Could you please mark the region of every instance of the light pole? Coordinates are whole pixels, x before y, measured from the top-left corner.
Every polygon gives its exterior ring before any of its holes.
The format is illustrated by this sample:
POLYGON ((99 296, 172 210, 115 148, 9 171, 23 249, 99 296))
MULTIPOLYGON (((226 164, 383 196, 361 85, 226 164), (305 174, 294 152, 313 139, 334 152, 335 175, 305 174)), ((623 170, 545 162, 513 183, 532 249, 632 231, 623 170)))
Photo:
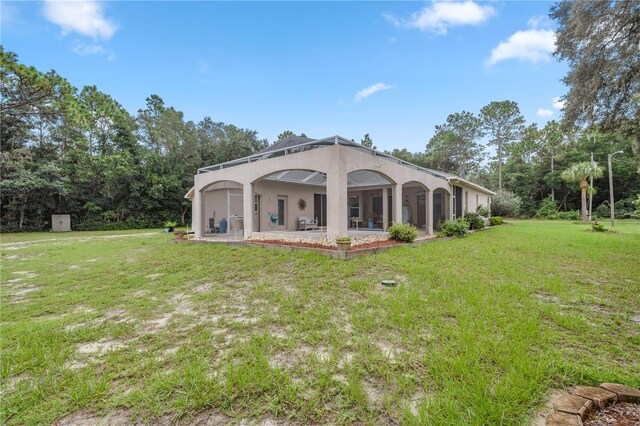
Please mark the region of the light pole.
POLYGON ((609 179, 610 201, 611 226, 613 227, 615 226, 614 219, 614 192, 613 188, 612 169, 612 157, 616 154, 623 153, 623 151, 621 150, 608 155, 608 165, 609 179))

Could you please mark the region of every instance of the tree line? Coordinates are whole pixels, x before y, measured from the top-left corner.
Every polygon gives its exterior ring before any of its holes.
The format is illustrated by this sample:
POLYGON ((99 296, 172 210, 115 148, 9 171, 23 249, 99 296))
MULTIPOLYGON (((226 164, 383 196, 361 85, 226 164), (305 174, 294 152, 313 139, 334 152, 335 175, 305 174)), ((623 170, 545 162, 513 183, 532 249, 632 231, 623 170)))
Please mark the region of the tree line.
POLYGON ((183 197, 193 184, 193 176, 197 168, 250 155, 267 146, 267 141, 257 138, 257 131, 241 128, 205 117, 200 122, 186 121, 182 112, 165 104, 161 97, 152 94, 147 98, 145 107, 133 117, 114 99, 93 86, 76 89, 54 71, 44 73, 20 63, 16 54, 1 49, 0 73, 2 102, 0 106, 0 175, 1 226, 3 231, 49 229, 51 213, 66 213, 71 214, 74 230, 158 227, 166 220, 177 220, 184 224, 190 221, 190 202, 183 197))
MULTIPOLYGON (((16 54, 0 48, 0 224, 2 231, 49 229, 51 213, 71 213, 74 230, 158 227, 166 220, 190 222, 190 202, 183 197, 193 183, 193 173, 200 167, 250 155, 268 146, 268 140, 258 139, 256 130, 244 129, 205 117, 197 123, 185 120, 184 114, 153 94, 146 99, 146 105, 133 116, 115 100, 92 85, 77 89, 55 71, 43 72, 19 62, 16 54)), ((640 2, 562 0, 551 8, 550 17, 557 22, 555 56, 570 66, 563 80, 568 88, 561 121, 551 121, 542 126, 526 122, 516 102, 509 100, 493 101, 477 112, 461 111, 449 115, 420 153, 396 148, 389 154, 417 165, 452 173, 497 191, 496 200, 509 199, 510 205, 519 206, 518 215, 534 216, 541 208, 572 211, 581 208, 581 194, 586 192, 584 176, 567 172, 592 169, 591 160, 605 166, 608 154, 621 150, 612 167, 617 212, 621 218, 633 215, 633 203, 640 194, 640 2)), ((607 216, 609 193, 607 171, 592 187, 594 212, 607 216)), ((369 133, 360 142, 375 149, 369 133)), ((287 129, 279 137, 294 135, 287 129)))

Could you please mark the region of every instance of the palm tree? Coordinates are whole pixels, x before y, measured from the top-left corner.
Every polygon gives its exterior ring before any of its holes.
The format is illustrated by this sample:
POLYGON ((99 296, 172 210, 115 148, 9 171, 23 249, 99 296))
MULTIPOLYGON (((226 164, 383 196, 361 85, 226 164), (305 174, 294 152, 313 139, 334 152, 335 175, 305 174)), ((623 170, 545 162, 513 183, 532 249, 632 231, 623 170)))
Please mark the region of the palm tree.
POLYGON ((587 180, 591 177, 595 179, 599 178, 603 176, 603 168, 595 164, 595 162, 581 162, 575 164, 563 171, 561 175, 562 179, 568 183, 580 183, 581 193, 581 221, 588 221, 587 208, 587 191, 589 187, 587 180))

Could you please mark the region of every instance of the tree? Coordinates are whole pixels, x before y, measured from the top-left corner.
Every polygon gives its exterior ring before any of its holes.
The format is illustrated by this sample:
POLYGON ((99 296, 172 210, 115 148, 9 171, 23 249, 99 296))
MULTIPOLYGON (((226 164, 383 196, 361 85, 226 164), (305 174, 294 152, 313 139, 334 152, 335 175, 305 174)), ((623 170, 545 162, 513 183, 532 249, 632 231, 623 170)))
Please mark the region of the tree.
POLYGON ((520 111, 517 103, 512 101, 494 101, 482 108, 480 114, 483 131, 490 136, 489 145, 496 146, 496 155, 498 175, 498 189, 502 191, 502 177, 503 157, 513 143, 517 141, 523 133, 525 120, 520 111))
POLYGON ((458 174, 461 178, 466 178, 468 174, 478 168, 483 158, 483 148, 477 141, 483 136, 482 125, 482 121, 472 113, 464 111, 461 113, 457 113, 449 115, 445 124, 436 126, 436 133, 429 142, 427 146, 427 155, 436 155, 441 159, 448 157, 455 167, 458 174))
POLYGON ((366 134, 365 134, 363 139, 360 142, 360 144, 368 148, 373 149, 377 149, 377 147, 373 145, 373 142, 368 133, 366 134))
MULTIPOLYGON (((540 150, 540 153, 544 156, 548 156, 550 161, 550 171, 552 180, 555 176, 555 161, 558 153, 564 142, 564 138, 560 124, 554 120, 550 120, 541 131, 542 143, 540 150)), ((555 202, 555 182, 550 182, 551 190, 551 199, 555 202)))
POLYGON ((586 221, 588 220, 587 207, 587 194, 588 190, 593 190, 593 188, 589 188, 587 180, 591 177, 595 179, 599 178, 603 176, 603 168, 590 162, 581 162, 573 165, 562 172, 562 179, 569 183, 579 183, 581 191, 581 220, 586 221))
POLYGON ((640 1, 621 1, 563 0, 551 8, 550 15, 558 24, 555 55, 562 60, 566 60, 569 66, 569 71, 563 80, 569 88, 564 107, 564 121, 568 125, 598 123, 605 132, 622 128, 635 138, 636 157, 640 159, 640 55, 638 51, 640 43, 640 1))
POLYGON ((295 136, 295 133, 289 130, 285 130, 277 136, 277 139, 278 141, 286 138, 291 136, 295 136))

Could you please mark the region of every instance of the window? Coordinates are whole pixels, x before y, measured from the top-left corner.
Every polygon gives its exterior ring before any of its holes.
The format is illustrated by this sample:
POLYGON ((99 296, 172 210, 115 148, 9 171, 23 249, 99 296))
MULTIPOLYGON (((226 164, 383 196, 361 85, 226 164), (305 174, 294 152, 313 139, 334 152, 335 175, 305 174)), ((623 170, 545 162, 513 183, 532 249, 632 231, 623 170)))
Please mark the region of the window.
POLYGON ((476 210, 479 206, 479 196, 480 195, 476 194, 476 210))
POLYGON ((349 217, 352 218, 360 218, 360 197, 356 195, 352 195, 348 197, 349 217))
POLYGON ((465 215, 468 211, 468 191, 465 191, 465 209, 464 207, 465 215))

